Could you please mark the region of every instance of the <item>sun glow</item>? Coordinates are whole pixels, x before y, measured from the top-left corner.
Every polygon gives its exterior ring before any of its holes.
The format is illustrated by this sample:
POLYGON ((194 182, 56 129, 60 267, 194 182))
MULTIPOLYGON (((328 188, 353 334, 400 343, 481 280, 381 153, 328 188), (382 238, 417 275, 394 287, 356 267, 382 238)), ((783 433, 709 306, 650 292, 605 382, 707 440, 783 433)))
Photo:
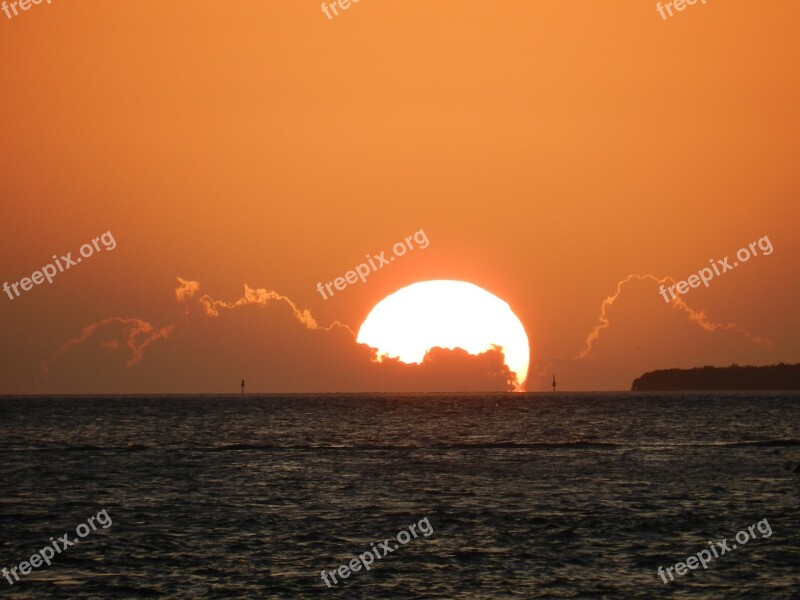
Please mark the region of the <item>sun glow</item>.
POLYGON ((412 284, 386 297, 373 308, 359 330, 357 341, 378 349, 379 357, 388 356, 409 363, 420 363, 427 352, 435 346, 449 349, 460 348, 474 355, 490 350, 493 345, 502 347, 506 364, 516 375, 519 390, 527 377, 530 357, 529 343, 524 327, 507 303, 476 285, 462 281, 434 280, 412 284))

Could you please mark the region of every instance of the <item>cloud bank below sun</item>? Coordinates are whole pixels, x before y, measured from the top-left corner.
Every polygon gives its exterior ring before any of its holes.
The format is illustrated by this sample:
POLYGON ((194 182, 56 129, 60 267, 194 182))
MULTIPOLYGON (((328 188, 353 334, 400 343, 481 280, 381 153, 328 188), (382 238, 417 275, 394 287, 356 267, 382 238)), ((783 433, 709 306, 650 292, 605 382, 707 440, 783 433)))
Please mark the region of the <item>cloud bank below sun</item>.
POLYGON ((469 282, 449 280, 432 280, 411 284, 386 297, 373 308, 359 330, 357 341, 378 349, 380 356, 397 357, 407 363, 420 363, 430 349, 437 346, 451 349, 460 348, 472 354, 478 354, 492 348, 502 349, 509 367, 515 374, 515 389, 521 390, 527 376, 530 358, 530 347, 526 331, 507 303, 485 290, 469 282))
POLYGON ((308 309, 299 309, 291 299, 272 290, 244 286, 244 295, 232 301, 219 300, 201 292, 199 282, 180 278, 174 295, 180 309, 175 323, 159 326, 139 318, 110 317, 84 327, 79 335, 65 342, 39 369, 39 390, 57 393, 219 393, 235 391, 241 378, 246 379, 248 392, 369 392, 512 391, 515 377, 505 365, 502 353, 493 349, 474 356, 460 350, 433 348, 418 366, 394 360, 377 361, 375 349, 356 342, 354 331, 339 322, 320 327, 308 309), (89 379, 79 373, 94 373, 89 379))

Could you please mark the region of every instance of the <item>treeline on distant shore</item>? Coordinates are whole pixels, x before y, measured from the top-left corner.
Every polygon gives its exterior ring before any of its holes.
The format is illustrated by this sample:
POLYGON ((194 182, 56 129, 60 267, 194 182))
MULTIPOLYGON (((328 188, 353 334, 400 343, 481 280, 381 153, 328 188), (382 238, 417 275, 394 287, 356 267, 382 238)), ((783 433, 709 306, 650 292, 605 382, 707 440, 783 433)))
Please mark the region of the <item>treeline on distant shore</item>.
POLYGON ((783 390, 800 390, 800 364, 791 365, 781 364, 760 367, 731 365, 730 367, 707 367, 688 369, 671 369, 651 371, 634 380, 631 389, 633 391, 721 391, 754 390, 772 391, 783 390))

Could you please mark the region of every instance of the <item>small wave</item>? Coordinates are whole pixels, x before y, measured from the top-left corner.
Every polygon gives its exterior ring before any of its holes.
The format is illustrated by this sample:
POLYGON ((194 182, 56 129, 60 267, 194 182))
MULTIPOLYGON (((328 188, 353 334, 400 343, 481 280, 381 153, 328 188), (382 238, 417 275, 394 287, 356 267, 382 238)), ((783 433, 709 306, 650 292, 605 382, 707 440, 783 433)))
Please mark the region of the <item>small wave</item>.
POLYGON ((421 445, 374 445, 370 444, 350 445, 317 444, 299 445, 249 444, 233 444, 207 448, 197 448, 202 451, 275 450, 319 450, 342 451, 381 451, 406 450, 495 449, 506 449, 579 448, 594 448, 623 447, 619 444, 603 442, 590 442, 580 440, 568 442, 544 442, 528 443, 506 442, 454 443, 440 443, 421 445))
POLYGON ((4 447, 1 449, 13 452, 109 452, 122 451, 126 452, 150 450, 151 447, 141 444, 130 443, 125 446, 108 446, 104 447, 93 445, 84 444, 80 445, 62 445, 32 446, 4 447))
POLYGON ((505 442, 490 442, 470 444, 466 443, 442 444, 435 444, 430 447, 434 448, 457 449, 485 448, 487 449, 498 448, 519 448, 523 449, 530 448, 536 449, 545 448, 607 448, 624 447, 624 445, 610 442, 591 442, 583 440, 565 442, 541 442, 527 443, 505 442))
MULTIPOLYGON (((197 450, 203 451, 216 452, 250 450, 265 450, 267 451, 272 450, 291 449, 291 446, 280 446, 272 444, 228 444, 219 446, 211 447, 197 448, 197 450)), ((305 446, 302 448, 309 447, 310 446, 305 446)))
MULTIPOLYGON (((564 442, 460 442, 405 445, 401 444, 358 444, 354 445, 332 444, 288 444, 248 443, 226 444, 215 446, 191 447, 174 446, 159 448, 163 450, 179 450, 203 452, 255 451, 267 452, 296 451, 406 451, 429 450, 481 450, 504 449, 605 449, 622 448, 630 450, 664 449, 698 447, 734 448, 741 447, 800 447, 800 439, 776 439, 734 442, 697 442, 629 444, 580 440, 564 442)), ((157 448, 141 444, 130 443, 125 446, 63 445, 40 447, 7 447, 3 450, 21 452, 132 452, 153 450, 157 448)))
POLYGON ((779 439, 775 440, 766 440, 754 441, 734 442, 728 443, 723 445, 730 447, 746 447, 750 446, 759 447, 793 447, 800 446, 800 440, 794 439, 779 439))
POLYGON ((42 450, 50 450, 71 452, 74 451, 101 451, 106 449, 98 446, 90 445, 79 445, 75 446, 69 446, 46 448, 42 448, 42 450))

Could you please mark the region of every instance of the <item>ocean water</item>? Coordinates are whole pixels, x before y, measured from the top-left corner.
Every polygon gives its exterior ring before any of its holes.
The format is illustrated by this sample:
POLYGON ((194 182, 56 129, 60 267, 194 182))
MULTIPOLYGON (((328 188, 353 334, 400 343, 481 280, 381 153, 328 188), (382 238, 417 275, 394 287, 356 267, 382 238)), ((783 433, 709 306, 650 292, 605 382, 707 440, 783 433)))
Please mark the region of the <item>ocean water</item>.
POLYGON ((113 524, 99 527, 12 586, 0 577, 0 597, 41 599, 180 598, 704 598, 800 598, 800 461, 800 397, 796 394, 554 394, 518 395, 317 395, 0 398, 0 566, 10 569, 67 532, 74 539, 77 526, 104 509, 113 524), (667 568, 727 537, 730 547, 737 532, 765 519, 773 533, 765 538, 756 528, 752 540, 667 584, 656 574, 659 566, 667 568), (419 536, 328 588, 320 577, 376 545, 426 518, 434 532, 419 536))

